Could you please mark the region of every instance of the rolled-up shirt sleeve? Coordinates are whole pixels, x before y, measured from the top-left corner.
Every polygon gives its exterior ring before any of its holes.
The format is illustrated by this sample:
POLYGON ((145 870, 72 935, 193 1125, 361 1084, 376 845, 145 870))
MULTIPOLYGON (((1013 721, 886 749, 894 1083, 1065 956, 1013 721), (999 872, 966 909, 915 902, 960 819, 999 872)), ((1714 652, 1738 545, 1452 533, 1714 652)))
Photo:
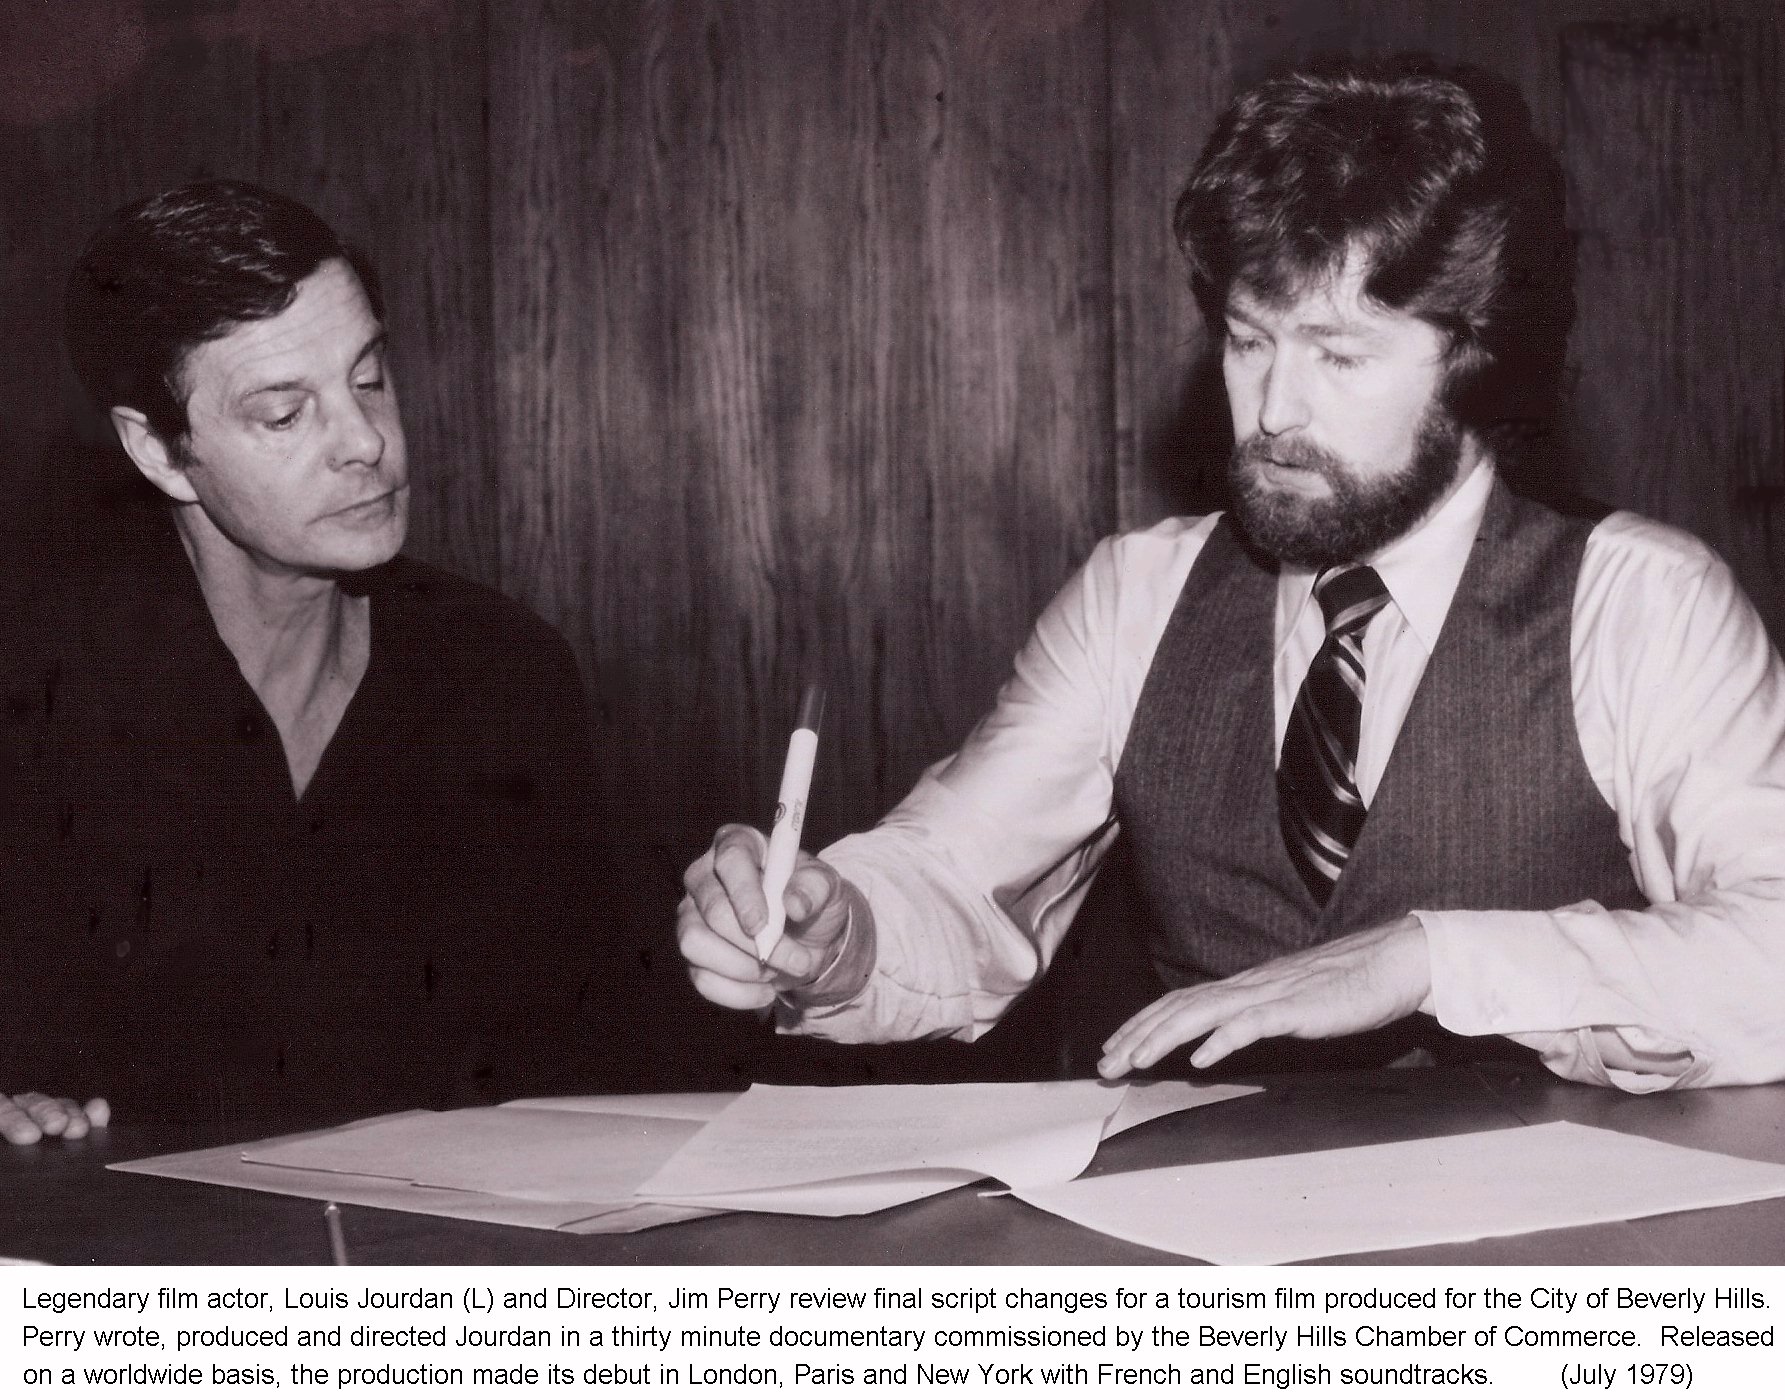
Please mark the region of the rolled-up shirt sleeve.
POLYGON ((1785 1079, 1785 791, 1785 669, 1756 612, 1725 565, 1703 545, 1663 526, 1620 514, 1601 524, 1588 544, 1576 597, 1572 654, 1575 710, 1588 770, 1616 812, 1638 884, 1651 904, 1641 910, 1608 910, 1591 903, 1543 912, 1416 911, 1429 936, 1433 1010, 1442 1024, 1460 1034, 1502 1034, 1535 1049, 1559 1076, 1637 1091, 1785 1079))

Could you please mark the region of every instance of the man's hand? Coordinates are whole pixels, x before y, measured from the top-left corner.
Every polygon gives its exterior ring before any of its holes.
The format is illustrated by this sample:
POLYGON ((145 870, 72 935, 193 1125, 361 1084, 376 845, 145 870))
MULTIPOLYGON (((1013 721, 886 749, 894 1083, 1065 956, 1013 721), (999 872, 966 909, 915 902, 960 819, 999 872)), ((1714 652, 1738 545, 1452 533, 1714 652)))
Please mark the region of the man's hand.
POLYGON ((91 1128, 104 1127, 110 1120, 109 1104, 102 1098, 95 1098, 82 1105, 69 1098, 51 1097, 34 1091, 10 1095, 0 1093, 0 1135, 14 1145, 28 1145, 36 1143, 46 1136, 74 1139, 84 1138, 91 1128))
POLYGON ((685 896, 678 909, 677 941, 695 988, 710 1001, 729 1008, 754 1008, 770 1006, 780 992, 803 986, 829 969, 850 918, 850 886, 832 868, 801 850, 783 897, 787 916, 786 934, 771 952, 767 964, 759 963, 752 936, 768 922, 768 906, 760 878, 768 838, 748 826, 728 825, 719 829, 712 846, 684 872, 685 896))
POLYGON ((1109 1079, 1151 1066, 1174 1048, 1206 1034, 1208 1038, 1191 1056, 1192 1065, 1203 1069, 1261 1038, 1280 1036, 1321 1039, 1369 1030, 1388 1024, 1418 1009, 1430 991, 1430 972, 1424 927, 1411 915, 1254 967, 1221 981, 1173 991, 1134 1016, 1106 1041, 1098 1073, 1109 1079))

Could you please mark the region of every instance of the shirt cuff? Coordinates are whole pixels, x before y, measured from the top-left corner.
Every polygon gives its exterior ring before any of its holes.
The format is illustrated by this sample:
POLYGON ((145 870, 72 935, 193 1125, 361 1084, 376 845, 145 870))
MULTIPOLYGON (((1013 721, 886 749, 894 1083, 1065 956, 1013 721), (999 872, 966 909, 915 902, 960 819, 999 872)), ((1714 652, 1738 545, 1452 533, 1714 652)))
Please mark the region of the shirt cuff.
POLYGON ((1588 928, 1604 918, 1597 906, 1578 906, 1554 911, 1413 911, 1426 931, 1432 990, 1421 1006, 1448 1030, 1463 1036, 1502 1035, 1537 1051, 1547 1067, 1563 1078, 1641 1092, 1684 1086, 1702 1077, 1704 1070, 1687 1044, 1642 1022, 1644 1018, 1622 993, 1610 968, 1595 963, 1588 928))
POLYGON ((1567 1025, 1559 995, 1566 980, 1558 966, 1556 933, 1548 913, 1452 911, 1412 911, 1426 932, 1431 987, 1420 1009, 1435 1016, 1446 1029, 1467 1037, 1544 1029, 1552 1031, 1567 1025))
POLYGON ((845 894, 846 909, 845 924, 826 965, 811 981, 783 992, 780 998, 798 1011, 820 1010, 841 1006, 854 1000, 861 995, 873 971, 875 931, 872 914, 863 903, 859 894, 851 886, 845 894))

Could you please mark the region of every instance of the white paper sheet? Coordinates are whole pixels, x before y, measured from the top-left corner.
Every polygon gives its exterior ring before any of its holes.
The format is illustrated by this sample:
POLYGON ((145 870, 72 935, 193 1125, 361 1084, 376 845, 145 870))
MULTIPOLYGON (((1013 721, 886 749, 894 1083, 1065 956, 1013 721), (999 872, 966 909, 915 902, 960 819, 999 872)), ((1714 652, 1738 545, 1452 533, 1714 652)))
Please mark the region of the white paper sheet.
POLYGON ((873 1213, 942 1193, 981 1179, 980 1174, 967 1170, 941 1168, 882 1173, 748 1191, 714 1193, 688 1197, 639 1197, 665 1205, 699 1205, 710 1209, 827 1218, 839 1218, 873 1213))
POLYGON ((1089 1165, 1105 1126, 1121 1105, 1125 1087, 1078 1081, 1031 1084, 871 1085, 840 1088, 754 1086, 696 1135, 638 1191, 645 1199, 779 1212, 833 1215, 871 1212, 988 1176, 1014 1184, 1067 1180, 1089 1165))
MULTIPOLYGON (((835 1158, 818 1168, 806 1152, 814 1133, 839 1135, 845 1163, 897 1163, 901 1153, 926 1152, 920 1137, 927 1130, 958 1130, 969 1136, 999 1134, 998 1122, 988 1125, 979 1107, 998 1092, 1020 1091, 1004 1108, 1018 1124, 1039 1105, 1046 1121, 1070 1105, 1064 1084, 905 1084, 873 1087, 873 1096, 859 1089, 770 1089, 780 1105, 755 1110, 743 1131, 753 1163, 801 1181, 750 1189, 725 1188, 693 1195, 660 1192, 661 1176, 640 1189, 651 1200, 802 1216, 854 1216, 912 1202, 1003 1173, 985 1166, 898 1166, 825 1180, 804 1180, 817 1170, 835 1170, 835 1158), (802 1122, 811 1115, 823 1120, 815 1131, 802 1122), (876 1123, 874 1114, 884 1108, 893 1115, 876 1123), (893 1151, 886 1150, 888 1138, 897 1138, 893 1151)), ((1100 1088, 1119 1094, 1119 1106, 1100 1129, 1100 1141, 1159 1117, 1259 1091, 1235 1084, 1186 1084, 1181 1080, 1101 1087, 1080 1079, 1077 1089, 1100 1088)), ((1085 1168, 1089 1117, 1062 1135, 1044 1123, 1038 1143, 1024 1143, 1020 1129, 993 1150, 1009 1157, 1011 1172, 1036 1181, 1085 1168)), ((724 1138, 704 1140, 711 1159, 702 1169, 730 1173, 736 1164, 724 1138)), ((1091 1116, 1102 1111, 1108 1099, 1082 1095, 1091 1116)), ((946 1145, 929 1149, 948 1160, 952 1150, 946 1145)), ((684 1167, 684 1156, 671 1160, 671 1172, 684 1167)))
POLYGON ((1144 1246, 1223 1264, 1268 1264, 1500 1236, 1785 1196, 1785 1167, 1660 1143, 1651 1139, 1563 1122, 1371 1146, 1111 1175, 1019 1190, 1021 1200, 1087 1227, 1144 1246))
POLYGON ((1160 1117, 1230 1099, 1263 1092, 1258 1086, 1193 1084, 1182 1081, 1161 1081, 1154 1083, 1130 1085, 1117 1112, 1106 1125, 1102 1136, 1106 1139, 1160 1117))
POLYGON ((740 1096, 741 1090, 678 1093, 610 1094, 518 1099, 502 1104, 503 1108, 525 1108, 561 1111, 621 1114, 626 1116, 671 1118, 706 1121, 716 1116, 740 1096))
POLYGON ((883 1209, 991 1176, 1041 1182, 1084 1169, 1099 1139, 1152 1118, 1257 1090, 1170 1082, 1136 1086, 1079 1084, 875 1086, 865 1089, 765 1089, 743 1126, 756 1142, 757 1164, 780 1173, 780 1183, 746 1189, 722 1138, 704 1170, 716 1171, 718 1189, 688 1198, 634 1194, 700 1133, 702 1123, 742 1101, 738 1093, 623 1095, 521 1100, 495 1108, 393 1114, 323 1131, 120 1164, 118 1169, 355 1204, 577 1232, 630 1230, 730 1209, 835 1217, 883 1209), (850 1177, 846 1172, 865 1161, 875 1169, 850 1177), (833 1179, 811 1180, 818 1171, 846 1173, 833 1179))
MULTIPOLYGON (((417 1185, 409 1181, 387 1177, 288 1168, 244 1161, 243 1152, 260 1148, 260 1143, 218 1147, 111 1164, 112 1170, 256 1190, 276 1194, 443 1217, 575 1233, 625 1233, 713 1213, 709 1210, 619 1202, 534 1201, 483 1193, 417 1185)), ((437 1115, 395 1115, 401 1118, 429 1118, 437 1115)), ((279 1144, 293 1139, 272 1139, 268 1143, 279 1144)), ((319 1136, 305 1133, 304 1141, 319 1136)))
POLYGON ((418 1185, 478 1191, 521 1199, 595 1203, 630 1202, 637 1187, 703 1127, 698 1120, 519 1108, 503 1106, 384 1119, 293 1142, 253 1145, 241 1150, 245 1161, 273 1166, 404 1180, 418 1185))

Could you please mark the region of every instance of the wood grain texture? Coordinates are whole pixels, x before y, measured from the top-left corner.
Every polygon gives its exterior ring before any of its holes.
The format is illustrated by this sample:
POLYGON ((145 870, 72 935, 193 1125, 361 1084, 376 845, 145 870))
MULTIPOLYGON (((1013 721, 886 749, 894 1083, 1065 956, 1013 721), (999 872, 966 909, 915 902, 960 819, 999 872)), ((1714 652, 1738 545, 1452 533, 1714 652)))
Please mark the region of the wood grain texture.
POLYGON ((1171 514, 1212 509, 1221 502, 1221 467, 1232 441, 1213 345, 1189 291, 1187 275, 1171 233, 1171 208, 1211 129, 1234 90, 1235 47, 1254 22, 1252 7, 1239 0, 1211 0, 1191 6, 1160 2, 1124 4, 1111 13, 1111 145, 1112 293, 1115 441, 1121 527, 1134 528, 1171 514))
POLYGON ((1039 607, 1113 519, 1109 440, 1106 216, 1102 17, 1087 5, 786 4, 535 5, 492 11, 492 171, 507 586, 566 627, 591 668, 600 747, 619 801, 649 825, 701 833, 719 818, 763 819, 801 678, 824 680, 831 692, 813 839, 871 821, 982 712, 1039 607))
POLYGON ((1588 23, 1563 32, 1570 204, 1580 231, 1580 321, 1576 334, 1574 459, 1582 486, 1594 495, 1691 530, 1724 553, 1777 637, 1785 636, 1785 370, 1779 187, 1781 124, 1778 30, 1774 25, 1736 21, 1648 26, 1588 23))
MULTIPOLYGON (((253 61, 240 52, 210 54, 195 64, 183 14, 174 11, 165 25, 138 24, 131 41, 115 49, 103 82, 93 81, 87 55, 103 48, 102 35, 122 33, 131 6, 119 3, 79 8, 64 26, 28 22, 15 9, 9 24, 8 60, 30 75, 17 80, 36 100, 10 105, 0 129, 0 306, 8 331, 0 340, 0 421, 6 425, 5 478, 55 529, 78 528, 80 522, 65 518, 89 499, 97 483, 82 477, 112 441, 110 427, 81 392, 66 362, 61 337, 63 292, 72 261, 104 218, 126 201, 193 179, 254 172, 257 143, 256 82, 253 61)), ((101 484, 129 477, 129 467, 112 461, 101 484)))

